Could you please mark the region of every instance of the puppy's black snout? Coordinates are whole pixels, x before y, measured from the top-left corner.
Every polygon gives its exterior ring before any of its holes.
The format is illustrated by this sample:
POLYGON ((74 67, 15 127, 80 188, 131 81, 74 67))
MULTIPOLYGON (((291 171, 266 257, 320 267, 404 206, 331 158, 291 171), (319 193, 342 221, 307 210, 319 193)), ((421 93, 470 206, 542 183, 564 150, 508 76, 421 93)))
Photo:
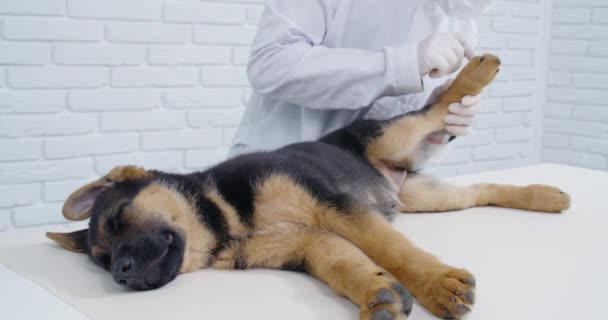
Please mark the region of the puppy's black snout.
POLYGON ((123 274, 129 275, 128 274, 131 269, 132 265, 132 259, 129 257, 128 259, 124 259, 120 262, 119 271, 123 274))
POLYGON ((117 258, 112 264, 112 271, 113 275, 120 277, 121 279, 127 277, 133 276, 135 268, 135 263, 133 257, 129 255, 124 255, 117 258))
POLYGON ((132 287, 142 285, 144 280, 143 277, 140 277, 135 274, 135 263, 133 257, 125 255, 120 257, 113 263, 112 268, 112 274, 115 282, 121 285, 130 286, 132 287))
POLYGON ((173 235, 171 232, 164 232, 163 235, 163 239, 167 245, 171 244, 173 241, 174 236, 173 235))

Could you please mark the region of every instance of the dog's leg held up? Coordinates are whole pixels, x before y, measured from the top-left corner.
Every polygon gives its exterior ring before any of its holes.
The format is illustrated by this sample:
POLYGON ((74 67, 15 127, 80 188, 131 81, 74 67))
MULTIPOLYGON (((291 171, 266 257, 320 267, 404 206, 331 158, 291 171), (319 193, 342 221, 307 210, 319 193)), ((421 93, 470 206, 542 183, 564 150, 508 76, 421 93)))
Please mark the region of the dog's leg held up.
POLYGON ((416 157, 420 150, 421 143, 429 134, 445 130, 446 126, 443 120, 449 113, 448 107, 452 103, 461 101, 464 96, 477 95, 488 85, 493 81, 500 67, 500 59, 492 55, 477 56, 461 71, 452 84, 439 98, 438 102, 425 108, 418 112, 407 114, 389 121, 382 129, 382 133, 366 144, 366 158, 377 168, 382 169, 386 168, 393 169, 397 168, 403 170, 412 171, 416 163, 416 157))

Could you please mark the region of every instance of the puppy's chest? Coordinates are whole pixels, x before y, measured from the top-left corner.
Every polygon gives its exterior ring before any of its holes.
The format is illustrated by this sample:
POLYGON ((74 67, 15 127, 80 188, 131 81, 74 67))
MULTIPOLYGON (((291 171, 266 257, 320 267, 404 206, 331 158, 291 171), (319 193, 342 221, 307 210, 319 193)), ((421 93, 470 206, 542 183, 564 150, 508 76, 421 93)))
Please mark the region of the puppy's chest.
POLYGON ((256 192, 253 220, 254 234, 307 232, 322 230, 328 214, 338 213, 342 215, 354 214, 350 208, 359 208, 363 207, 391 216, 394 210, 400 203, 394 188, 389 185, 384 179, 377 179, 376 181, 351 179, 337 183, 336 189, 332 197, 322 197, 296 183, 290 177, 275 177, 260 185, 256 192), (339 205, 327 201, 326 198, 339 198, 344 201, 339 205))
POLYGON ((317 199, 307 190, 293 181, 292 177, 284 176, 276 176, 266 180, 257 187, 255 191, 253 222, 253 234, 262 234, 307 231, 318 228, 321 220, 325 212, 331 208, 317 199))

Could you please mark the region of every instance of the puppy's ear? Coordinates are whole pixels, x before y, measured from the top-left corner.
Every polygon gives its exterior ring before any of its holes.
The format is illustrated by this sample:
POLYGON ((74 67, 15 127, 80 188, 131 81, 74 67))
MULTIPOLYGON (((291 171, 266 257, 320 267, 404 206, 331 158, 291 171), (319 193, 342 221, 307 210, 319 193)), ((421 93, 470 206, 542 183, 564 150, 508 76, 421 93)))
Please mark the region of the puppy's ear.
POLYGON ((71 251, 81 253, 85 253, 87 249, 87 245, 88 229, 85 229, 77 231, 68 233, 61 233, 47 232, 46 236, 51 239, 58 243, 65 248, 71 251))
POLYGON ((77 190, 70 195, 64 204, 62 211, 63 214, 66 219, 74 221, 80 221, 89 218, 92 213, 92 208, 97 197, 105 190, 111 187, 114 183, 114 182, 105 178, 103 178, 86 185, 77 190))
POLYGON ((77 190, 68 197, 63 207, 62 212, 66 219, 74 221, 80 221, 89 218, 93 212, 91 211, 96 199, 102 192, 111 187, 116 183, 136 180, 149 179, 152 175, 141 167, 131 166, 120 166, 114 168, 104 177, 96 181, 86 185, 77 190))

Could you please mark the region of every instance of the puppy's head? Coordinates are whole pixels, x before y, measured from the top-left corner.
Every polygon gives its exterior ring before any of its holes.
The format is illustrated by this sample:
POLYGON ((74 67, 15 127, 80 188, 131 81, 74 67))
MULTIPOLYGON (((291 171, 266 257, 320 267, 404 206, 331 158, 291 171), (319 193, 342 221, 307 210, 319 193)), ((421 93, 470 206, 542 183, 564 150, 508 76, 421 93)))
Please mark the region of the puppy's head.
POLYGON ((174 279, 178 273, 190 271, 201 267, 206 254, 210 251, 214 244, 213 237, 200 222, 189 200, 182 194, 156 178, 154 174, 138 167, 126 166, 115 168, 106 176, 79 189, 70 195, 63 208, 63 215, 69 220, 78 221, 90 218, 89 228, 71 233, 47 233, 47 236, 69 250, 88 254, 96 264, 110 271, 115 282, 139 290, 153 289, 164 285, 174 279))

